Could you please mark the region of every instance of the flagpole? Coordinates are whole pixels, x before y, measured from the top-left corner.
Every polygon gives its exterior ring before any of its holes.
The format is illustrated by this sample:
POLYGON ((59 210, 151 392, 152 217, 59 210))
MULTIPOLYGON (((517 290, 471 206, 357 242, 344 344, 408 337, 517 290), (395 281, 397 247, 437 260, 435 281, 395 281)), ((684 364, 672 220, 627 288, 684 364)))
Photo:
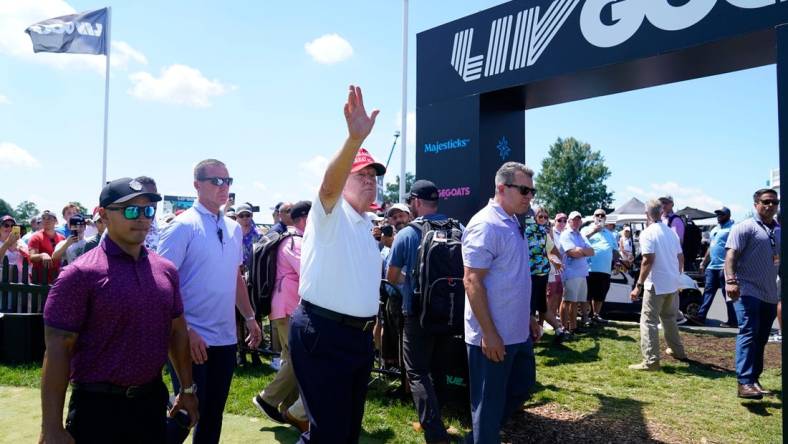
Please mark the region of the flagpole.
POLYGON ((403 46, 402 51, 402 79, 401 140, 400 184, 399 191, 400 198, 398 202, 403 203, 406 199, 406 174, 407 146, 407 103, 408 51, 408 0, 403 0, 403 15, 402 42, 403 46))
POLYGON ((104 128, 103 149, 102 172, 102 178, 101 187, 103 188, 107 181, 107 163, 108 141, 108 117, 109 95, 110 69, 111 37, 111 7, 107 7, 107 20, 106 49, 105 89, 104 108, 104 128))

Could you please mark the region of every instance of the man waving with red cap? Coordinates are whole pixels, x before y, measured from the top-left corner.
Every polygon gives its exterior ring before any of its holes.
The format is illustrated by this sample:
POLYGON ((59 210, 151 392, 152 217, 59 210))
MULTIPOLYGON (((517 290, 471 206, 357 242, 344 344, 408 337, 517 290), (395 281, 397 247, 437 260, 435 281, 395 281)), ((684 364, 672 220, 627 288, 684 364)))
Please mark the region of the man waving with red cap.
POLYGON ((348 138, 327 167, 318 196, 313 203, 303 237, 299 291, 301 302, 292 315, 289 342, 294 369, 310 425, 299 442, 341 443, 358 442, 374 348, 372 334, 379 301, 381 257, 371 233, 372 224, 365 213, 376 197, 376 177, 385 174, 385 167, 374 159, 361 145, 374 126, 377 110, 368 115, 364 106, 361 89, 351 85, 344 111, 348 129, 348 138))

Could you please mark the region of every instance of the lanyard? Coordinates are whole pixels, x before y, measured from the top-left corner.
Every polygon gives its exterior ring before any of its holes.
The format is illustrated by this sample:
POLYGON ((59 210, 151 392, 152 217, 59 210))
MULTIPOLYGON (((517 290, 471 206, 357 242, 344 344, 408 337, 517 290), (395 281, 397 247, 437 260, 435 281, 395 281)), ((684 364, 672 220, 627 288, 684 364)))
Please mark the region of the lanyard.
POLYGON ((771 245, 773 254, 777 256, 776 245, 776 241, 775 230, 777 226, 776 224, 774 229, 770 229, 761 221, 756 221, 759 226, 764 230, 769 238, 770 244, 771 245))

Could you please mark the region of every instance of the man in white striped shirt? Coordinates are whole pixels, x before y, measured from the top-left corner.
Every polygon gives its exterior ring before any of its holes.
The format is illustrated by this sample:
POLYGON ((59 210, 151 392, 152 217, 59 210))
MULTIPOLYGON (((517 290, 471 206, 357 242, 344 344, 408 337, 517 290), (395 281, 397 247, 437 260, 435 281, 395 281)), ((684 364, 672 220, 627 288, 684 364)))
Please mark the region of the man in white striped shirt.
POLYGON ((759 377, 762 372, 764 351, 774 319, 780 297, 777 285, 777 280, 780 264, 780 225, 775 218, 779 204, 778 193, 772 189, 760 189, 754 193, 754 205, 755 213, 753 217, 733 226, 726 244, 725 271, 727 296, 733 300, 739 327, 736 343, 736 369, 738 384, 738 397, 749 399, 761 399, 763 395, 772 393, 760 386, 759 377))

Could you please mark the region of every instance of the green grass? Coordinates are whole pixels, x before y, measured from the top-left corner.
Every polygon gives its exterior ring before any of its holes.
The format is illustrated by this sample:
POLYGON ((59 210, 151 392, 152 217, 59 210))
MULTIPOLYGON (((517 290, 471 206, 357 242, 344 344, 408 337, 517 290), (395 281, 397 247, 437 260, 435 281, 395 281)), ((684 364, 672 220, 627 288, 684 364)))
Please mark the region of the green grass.
MULTIPOLYGON (((632 372, 626 366, 640 361, 639 336, 637 325, 620 325, 608 328, 593 337, 588 336, 559 348, 552 347, 549 336, 536 347, 537 361, 537 391, 527 405, 531 420, 558 420, 543 417, 542 406, 552 412, 567 413, 558 419, 565 425, 580 418, 587 423, 638 428, 652 438, 665 442, 764 443, 781 442, 782 399, 779 395, 759 401, 742 403, 735 395, 736 381, 734 373, 698 363, 684 363, 664 358, 661 372, 632 372)), ((364 419, 365 442, 421 443, 424 439, 410 426, 417 418, 411 402, 386 394, 397 382, 380 381, 371 384, 364 419)), ((274 377, 271 368, 238 368, 233 383, 225 412, 250 416, 260 416, 249 400, 274 377)), ((0 366, 0 385, 36 387, 41 373, 38 366, 0 366)), ((781 388, 781 372, 780 368, 767 370, 761 379, 763 385, 778 392, 781 388)), ((460 407, 445 413, 446 423, 462 431, 469 430, 460 407)), ((693 350, 687 349, 691 359, 693 350)))

